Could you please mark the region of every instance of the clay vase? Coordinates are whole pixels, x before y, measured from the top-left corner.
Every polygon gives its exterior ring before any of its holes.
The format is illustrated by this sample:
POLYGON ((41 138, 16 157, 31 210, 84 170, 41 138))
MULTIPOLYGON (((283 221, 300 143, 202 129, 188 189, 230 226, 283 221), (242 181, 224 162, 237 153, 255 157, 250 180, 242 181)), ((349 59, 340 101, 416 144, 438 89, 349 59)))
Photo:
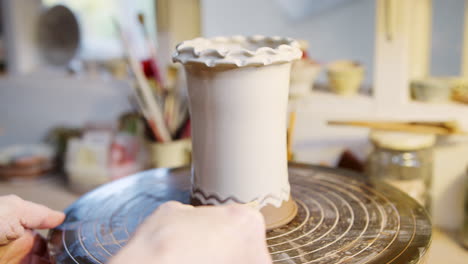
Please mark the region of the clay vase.
POLYGON ((290 222, 297 212, 297 207, 290 194, 290 185, 288 179, 286 138, 288 90, 290 78, 291 61, 300 58, 302 54, 296 41, 288 38, 255 36, 251 37, 237 37, 199 38, 179 43, 173 56, 174 61, 182 63, 186 72, 192 128, 193 151, 191 200, 193 205, 218 205, 230 203, 249 203, 259 208, 265 217, 267 228, 274 228, 290 222))

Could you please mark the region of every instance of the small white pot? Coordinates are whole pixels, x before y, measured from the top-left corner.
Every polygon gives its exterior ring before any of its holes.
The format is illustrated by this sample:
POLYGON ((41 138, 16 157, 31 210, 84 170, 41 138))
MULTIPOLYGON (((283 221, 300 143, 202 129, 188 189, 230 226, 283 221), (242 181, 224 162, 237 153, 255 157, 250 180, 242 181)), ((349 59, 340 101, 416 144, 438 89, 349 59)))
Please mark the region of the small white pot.
POLYGON ((414 80, 411 83, 411 91, 413 96, 415 100, 425 102, 430 102, 437 103, 448 102, 451 100, 452 90, 451 80, 447 78, 424 78, 426 79, 414 80))
POLYGON ((346 96, 355 95, 360 88, 364 78, 364 68, 360 64, 350 61, 337 61, 329 65, 327 73, 331 90, 337 94, 346 96))
POLYGON ((294 61, 292 65, 290 85, 290 89, 289 93, 291 97, 295 98, 302 97, 309 95, 312 91, 313 85, 317 77, 321 70, 321 66, 318 64, 305 59, 301 59, 303 60, 294 61))

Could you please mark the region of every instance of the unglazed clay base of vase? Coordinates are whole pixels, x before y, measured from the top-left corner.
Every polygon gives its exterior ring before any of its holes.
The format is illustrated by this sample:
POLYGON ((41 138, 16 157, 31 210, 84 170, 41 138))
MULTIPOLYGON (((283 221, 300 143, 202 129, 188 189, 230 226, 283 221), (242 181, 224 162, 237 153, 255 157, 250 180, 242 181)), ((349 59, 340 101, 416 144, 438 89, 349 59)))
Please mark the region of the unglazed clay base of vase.
MULTIPOLYGON (((269 230, 288 224, 295 217, 297 213, 297 204, 291 197, 286 201, 283 202, 279 208, 269 204, 260 209, 260 211, 264 217, 265 221, 266 229, 269 230)), ((195 206, 208 205, 212 205, 214 204, 209 204, 201 202, 201 201, 192 195, 191 194, 190 204, 195 206)))
POLYGON ((265 219, 266 229, 269 230, 280 227, 287 224, 293 220, 297 214, 297 204, 290 195, 288 200, 283 202, 280 207, 276 207, 272 205, 267 205, 260 209, 260 213, 261 212, 265 219))
POLYGON ((183 42, 177 46, 173 61, 182 63, 186 73, 191 117, 193 146, 192 179, 192 204, 219 205, 233 203, 257 203, 260 210, 266 207, 266 220, 274 226, 292 219, 296 210, 294 203, 290 198, 290 188, 287 171, 286 138, 287 108, 291 61, 299 59, 302 53, 297 42, 289 38, 256 36, 250 37, 235 36, 206 39, 200 38, 183 42))
MULTIPOLYGON (((370 182, 351 172, 294 164, 290 164, 289 171, 292 195, 297 203, 297 214, 291 222, 266 232, 266 242, 274 264, 331 264, 335 263, 358 264, 395 264, 422 263, 431 242, 431 225, 428 215, 422 206, 401 191, 382 182, 370 182)), ((159 169, 148 171, 110 183, 82 197, 66 210, 67 217, 64 223, 49 233, 49 252, 56 264, 97 264, 108 263, 109 259, 124 247, 141 222, 162 203, 172 200, 188 203, 190 198, 190 171, 187 167, 180 169, 159 169)), ((220 243, 229 238, 220 237, 220 243)))

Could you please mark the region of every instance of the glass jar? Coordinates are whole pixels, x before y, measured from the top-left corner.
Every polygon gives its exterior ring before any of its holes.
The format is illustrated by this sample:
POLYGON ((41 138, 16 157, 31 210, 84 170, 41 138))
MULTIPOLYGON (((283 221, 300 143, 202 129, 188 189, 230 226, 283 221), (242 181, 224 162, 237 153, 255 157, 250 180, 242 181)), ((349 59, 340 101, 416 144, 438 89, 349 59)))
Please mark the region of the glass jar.
POLYGON ((432 180, 433 168, 433 148, 435 141, 435 136, 428 134, 403 133, 399 132, 372 131, 370 137, 373 144, 374 148, 368 158, 366 169, 366 173, 370 178, 382 180, 403 191, 430 210, 431 201, 430 190, 432 180))

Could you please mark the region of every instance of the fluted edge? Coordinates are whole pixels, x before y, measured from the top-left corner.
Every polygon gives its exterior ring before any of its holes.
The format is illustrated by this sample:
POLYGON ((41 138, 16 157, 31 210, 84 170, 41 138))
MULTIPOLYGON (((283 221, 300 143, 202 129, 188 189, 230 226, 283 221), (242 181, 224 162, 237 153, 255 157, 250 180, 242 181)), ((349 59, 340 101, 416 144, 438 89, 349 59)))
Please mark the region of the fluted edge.
POLYGON ((275 36, 271 37, 267 37, 259 35, 244 37, 243 36, 204 38, 196 38, 192 40, 184 41, 176 46, 176 51, 173 55, 173 61, 185 64, 191 63, 202 64, 208 67, 223 66, 221 65, 242 67, 249 66, 263 66, 290 62, 293 60, 301 58, 302 52, 299 47, 299 43, 291 38, 275 36), (249 49, 242 46, 249 45, 256 46, 255 50, 249 49))

